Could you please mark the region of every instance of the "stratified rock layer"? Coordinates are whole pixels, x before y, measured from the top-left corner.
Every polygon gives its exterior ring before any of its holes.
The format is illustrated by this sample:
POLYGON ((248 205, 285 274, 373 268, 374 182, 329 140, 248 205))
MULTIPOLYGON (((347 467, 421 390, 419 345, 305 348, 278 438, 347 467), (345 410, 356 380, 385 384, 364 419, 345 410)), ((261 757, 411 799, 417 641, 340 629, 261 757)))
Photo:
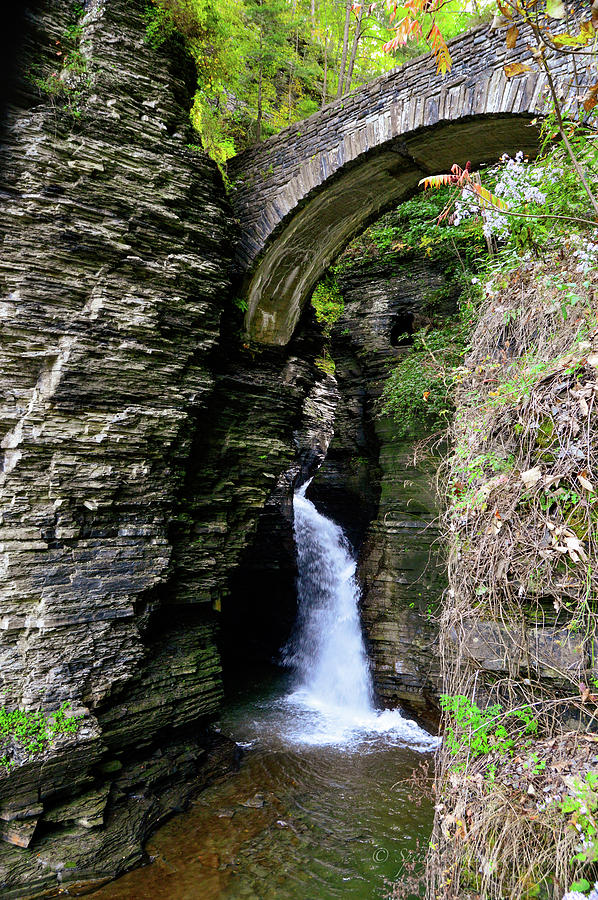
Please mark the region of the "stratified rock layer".
MULTIPOLYGON (((2 156, 3 242, 0 313, 0 579, 1 679, 5 705, 52 711, 66 699, 84 720, 77 734, 60 738, 46 754, 30 758, 14 749, 12 770, 0 774, 0 889, 4 897, 32 896, 71 882, 95 883, 142 861, 143 836, 205 781, 232 766, 235 748, 206 730, 222 696, 215 612, 231 568, 247 543, 274 482, 293 454, 292 424, 274 449, 256 424, 254 440, 241 448, 238 469, 220 476, 238 483, 222 493, 203 485, 212 507, 202 509, 196 534, 218 534, 227 550, 213 579, 205 580, 205 558, 172 523, 180 520, 190 450, 228 438, 239 444, 253 405, 246 397, 235 409, 223 388, 215 390, 221 316, 228 299, 233 237, 220 174, 207 157, 189 148, 187 61, 175 45, 154 52, 144 41, 144 2, 90 3, 79 28, 74 30, 70 2, 46 4, 30 22, 18 105, 10 110, 2 156), (260 458, 261 483, 252 483, 246 456, 260 458), (182 559, 203 574, 199 582, 180 577, 182 559), (172 579, 172 536, 177 537, 176 578, 172 579), (207 435, 214 414, 225 434, 207 435)), ((291 380, 287 403, 269 429, 273 440, 286 414, 294 422, 301 413, 302 395, 291 380)), ((265 408, 264 371, 253 387, 265 408)))
POLYGON ((143 0, 89 3, 78 28, 66 1, 42 6, 28 31, 18 102, 10 111, 2 157, 3 244, 0 311, 0 661, 5 706, 53 711, 65 700, 83 720, 77 734, 59 737, 48 751, 32 757, 13 746, 11 771, 0 769, 0 891, 3 897, 41 896, 62 886, 81 892, 143 861, 144 836, 211 778, 234 767, 237 749, 209 729, 223 696, 218 626, 223 619, 231 658, 268 655, 281 643, 294 615, 291 487, 301 468, 322 457, 327 445, 311 396, 319 392, 313 360, 322 342, 316 333, 300 335, 286 348, 257 354, 239 345, 229 284, 234 235, 220 174, 208 158, 195 150, 186 122, 196 72, 176 39, 155 50, 146 44, 143 0))

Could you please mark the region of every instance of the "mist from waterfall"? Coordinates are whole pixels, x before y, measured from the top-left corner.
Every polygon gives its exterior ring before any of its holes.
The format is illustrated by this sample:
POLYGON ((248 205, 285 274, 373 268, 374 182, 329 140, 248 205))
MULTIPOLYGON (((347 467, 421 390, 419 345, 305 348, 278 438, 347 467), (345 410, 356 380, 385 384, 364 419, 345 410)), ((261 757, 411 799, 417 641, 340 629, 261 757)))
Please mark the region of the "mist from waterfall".
POLYGON ((294 671, 296 684, 287 701, 305 714, 298 718, 293 736, 302 743, 324 744, 345 744, 384 733, 401 742, 431 746, 437 741, 397 710, 376 710, 371 672, 362 634, 359 610, 360 592, 356 577, 356 563, 349 543, 340 527, 320 513, 312 502, 305 497, 308 481, 294 494, 294 529, 298 567, 298 614, 293 634, 282 654, 283 662, 294 671))

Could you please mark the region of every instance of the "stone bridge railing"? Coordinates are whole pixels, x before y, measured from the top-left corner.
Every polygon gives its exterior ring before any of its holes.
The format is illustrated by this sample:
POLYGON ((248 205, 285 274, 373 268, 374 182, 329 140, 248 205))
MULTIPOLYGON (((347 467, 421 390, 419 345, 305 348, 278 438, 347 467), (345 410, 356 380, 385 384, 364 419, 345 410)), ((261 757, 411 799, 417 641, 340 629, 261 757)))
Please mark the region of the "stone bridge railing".
MULTIPOLYGON (((248 337, 265 343, 284 344, 290 338, 302 307, 321 274, 352 237, 387 208, 413 192, 422 176, 444 170, 452 164, 495 162, 503 152, 536 152, 538 133, 529 118, 545 111, 546 78, 538 68, 508 80, 504 72, 505 62, 530 61, 524 39, 516 50, 506 50, 503 30, 493 32, 484 25, 451 41, 452 72, 444 78, 436 75, 434 60, 428 55, 415 59, 230 160, 229 173, 234 186, 233 205, 242 227, 237 262, 246 275, 244 290, 248 306, 246 324, 248 337)), ((563 56, 552 61, 555 80, 564 95, 572 91, 571 57, 563 56)))

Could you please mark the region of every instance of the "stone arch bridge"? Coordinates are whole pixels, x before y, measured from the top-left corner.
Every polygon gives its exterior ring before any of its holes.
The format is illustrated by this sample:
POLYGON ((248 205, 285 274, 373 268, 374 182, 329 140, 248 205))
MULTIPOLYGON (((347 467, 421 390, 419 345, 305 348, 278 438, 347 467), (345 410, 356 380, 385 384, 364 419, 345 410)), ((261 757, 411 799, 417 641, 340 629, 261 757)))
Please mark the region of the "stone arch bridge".
MULTIPOLYGON (((469 159, 475 166, 496 161, 504 151, 513 154, 520 149, 532 155, 538 148, 538 128, 530 121, 545 110, 546 78, 537 68, 508 80, 503 70, 506 63, 530 61, 524 40, 516 50, 505 49, 504 30, 490 31, 483 25, 449 42, 454 65, 448 77, 436 76, 434 60, 428 55, 409 62, 232 159, 228 168, 233 185, 233 207, 242 227, 237 260, 244 275, 243 294, 247 301, 246 330, 248 339, 281 346, 289 341, 303 306, 323 272, 354 236, 391 206, 413 194, 422 176, 447 170, 455 161, 462 165, 469 159)), ((553 76, 562 95, 573 93, 571 56, 562 56, 552 62, 553 76)))

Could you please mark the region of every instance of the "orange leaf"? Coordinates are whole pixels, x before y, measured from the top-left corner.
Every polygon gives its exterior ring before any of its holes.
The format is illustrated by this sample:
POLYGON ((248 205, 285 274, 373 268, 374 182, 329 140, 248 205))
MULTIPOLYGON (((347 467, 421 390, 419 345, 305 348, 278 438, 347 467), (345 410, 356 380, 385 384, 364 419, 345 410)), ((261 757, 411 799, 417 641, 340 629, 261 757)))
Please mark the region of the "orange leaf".
POLYGON ((431 188, 436 188, 455 183, 455 176, 450 174, 442 174, 425 177, 419 181, 419 185, 424 185, 424 189, 431 188))
POLYGON ((426 39, 430 45, 433 51, 437 65, 437 74, 441 73, 444 75, 451 69, 452 61, 446 42, 435 21, 433 21, 432 25, 426 37, 426 39))
POLYGON ((420 14, 426 11, 426 0, 407 0, 404 4, 405 8, 410 9, 415 15, 420 14))
POLYGON ((596 106, 598 102, 598 83, 597 83, 591 87, 590 87, 582 99, 582 104, 586 112, 590 112, 596 106))
POLYGON ((385 43, 382 47, 383 52, 393 52, 397 49, 398 45, 398 41, 394 38, 390 41, 385 43))
POLYGON ((509 5, 500 2, 500 0, 497 0, 497 5, 502 15, 508 18, 512 18, 513 11, 509 5))

